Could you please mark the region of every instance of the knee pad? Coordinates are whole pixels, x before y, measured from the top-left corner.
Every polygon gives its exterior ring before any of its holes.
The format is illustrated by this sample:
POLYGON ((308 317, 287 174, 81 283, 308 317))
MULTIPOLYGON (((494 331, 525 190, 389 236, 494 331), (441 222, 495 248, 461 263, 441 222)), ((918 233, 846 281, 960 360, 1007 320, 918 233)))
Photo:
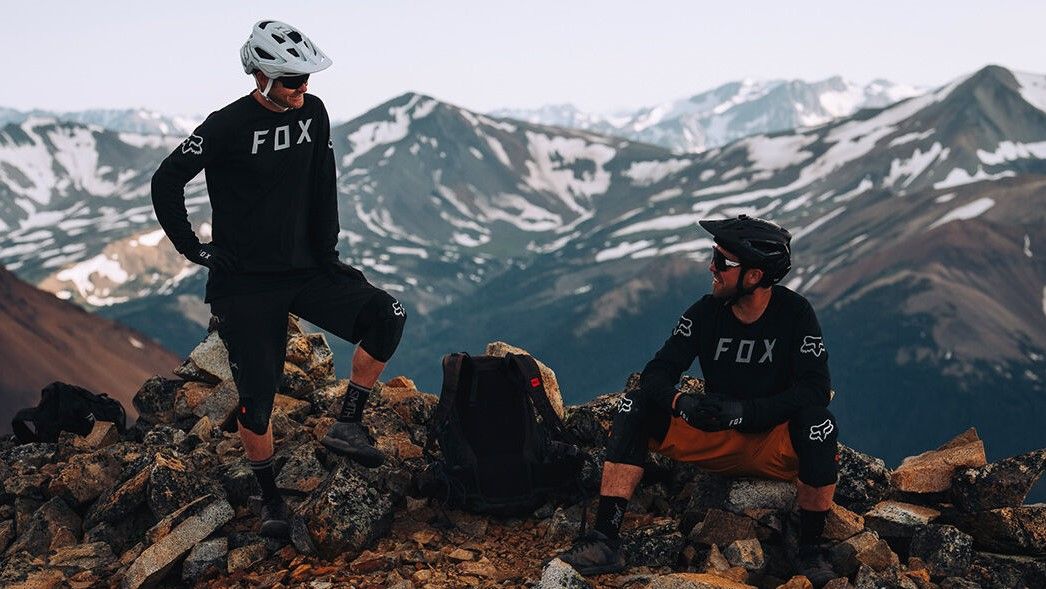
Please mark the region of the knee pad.
POLYGON ((820 487, 837 483, 838 470, 837 445, 838 430, 835 417, 827 408, 814 406, 801 409, 789 422, 789 432, 791 441, 799 461, 799 480, 812 487, 820 487))
POLYGON ((384 363, 390 359, 397 348, 401 339, 404 325, 406 320, 406 312, 401 303, 383 290, 373 296, 361 310, 357 322, 356 331, 361 334, 359 341, 361 347, 369 354, 377 360, 384 363))
POLYGON ((649 441, 653 438, 663 438, 671 415, 660 415, 649 399, 638 390, 633 390, 623 396, 613 420, 611 432, 607 444, 606 461, 643 467, 646 461, 649 441), (657 430, 661 430, 659 435, 657 430))
POLYGON ((264 435, 268 430, 273 406, 275 391, 267 395, 248 396, 241 393, 239 405, 236 410, 237 421, 245 428, 258 435, 264 435))

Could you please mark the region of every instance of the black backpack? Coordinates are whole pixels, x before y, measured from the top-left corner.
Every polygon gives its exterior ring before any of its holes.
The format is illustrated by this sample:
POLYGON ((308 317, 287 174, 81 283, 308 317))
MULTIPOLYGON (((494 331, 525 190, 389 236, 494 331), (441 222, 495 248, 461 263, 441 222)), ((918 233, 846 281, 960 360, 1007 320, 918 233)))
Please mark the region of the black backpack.
POLYGON ((121 433, 126 432, 126 413, 120 402, 103 394, 96 394, 84 388, 60 382, 53 382, 41 390, 41 402, 34 408, 21 409, 12 420, 12 428, 20 443, 37 442, 56 442, 60 431, 66 431, 84 436, 92 431, 95 421, 106 421, 113 422, 121 433), (30 421, 34 427, 30 430, 30 421))
POLYGON ((537 364, 531 356, 510 354, 506 357, 476 356, 460 353, 443 357, 444 378, 440 399, 428 426, 427 458, 433 460, 432 443, 437 443, 442 454, 419 479, 421 494, 441 500, 451 507, 492 515, 527 515, 553 495, 571 493, 581 488, 578 479, 585 457, 548 400, 537 364))

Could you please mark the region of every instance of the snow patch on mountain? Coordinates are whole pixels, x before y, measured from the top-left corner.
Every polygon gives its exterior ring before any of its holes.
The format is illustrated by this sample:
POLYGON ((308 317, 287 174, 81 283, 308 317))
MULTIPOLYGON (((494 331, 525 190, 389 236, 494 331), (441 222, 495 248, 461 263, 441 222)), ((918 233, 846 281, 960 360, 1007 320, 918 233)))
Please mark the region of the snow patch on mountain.
POLYGON ((936 142, 924 153, 917 147, 909 159, 904 160, 896 159, 891 162, 890 172, 883 182, 885 186, 892 186, 902 178, 907 178, 901 186, 908 186, 926 170, 939 157, 942 161, 948 157, 949 149, 942 146, 939 142, 936 142))
POLYGON ((977 155, 981 162, 987 165, 999 165, 1008 161, 1013 161, 1021 159, 1046 159, 1046 141, 1034 143, 1023 143, 1008 141, 1001 141, 994 152, 990 152, 983 150, 977 150, 977 155))
POLYGON ((992 198, 987 197, 983 197, 956 208, 946 214, 930 225, 928 229, 933 229, 948 222, 956 220, 968 220, 979 216, 994 206, 995 202, 992 198))
POLYGON ((658 183, 666 177, 688 167, 692 162, 688 160, 680 159, 671 159, 662 161, 649 161, 633 162, 628 169, 623 172, 623 175, 631 179, 633 184, 637 186, 647 186, 658 183))
POLYGON ((654 243, 645 239, 637 242, 623 242, 617 245, 599 252, 594 256, 597 263, 619 259, 634 253, 645 249, 654 243))
POLYGON ((688 227, 696 226, 698 220, 704 218, 699 215, 691 214, 681 214, 679 215, 669 215, 655 218, 633 224, 612 233, 611 237, 618 237, 648 231, 668 231, 688 227))
POLYGON ((95 275, 106 280, 115 285, 124 284, 130 277, 115 257, 100 254, 94 257, 58 272, 55 276, 57 280, 65 282, 72 282, 81 296, 91 304, 97 306, 105 306, 126 301, 128 297, 108 297, 110 290, 106 288, 97 288, 95 275))
POLYGON ((491 199, 491 206, 484 206, 480 208, 486 220, 493 221, 503 221, 511 224, 524 231, 533 232, 551 231, 563 225, 561 216, 551 212, 530 202, 521 196, 513 194, 499 194, 491 199))
POLYGON ((616 149, 601 143, 591 143, 582 139, 548 135, 527 131, 528 147, 531 158, 526 163, 528 173, 523 182, 536 191, 548 191, 557 194, 570 209, 578 213, 585 212, 588 208, 579 204, 578 199, 588 200, 593 196, 605 193, 610 186, 611 175, 604 167, 616 154, 616 149))
POLYGON ((747 150, 753 169, 767 171, 775 171, 799 164, 813 156, 811 152, 802 150, 817 139, 817 135, 785 135, 774 137, 760 135, 742 140, 742 144, 747 150))
POLYGON ((431 99, 419 105, 421 95, 413 95, 405 105, 389 107, 389 114, 393 120, 384 120, 367 123, 362 125, 347 137, 352 151, 342 157, 342 167, 350 167, 354 161, 376 147, 397 142, 403 139, 407 136, 412 120, 422 118, 432 112, 436 105, 436 101, 431 99), (412 117, 411 112, 412 108, 414 112, 412 117))
POLYGON ((935 189, 945 189, 984 180, 993 180, 1015 176, 1015 172, 1011 170, 1002 171, 996 174, 990 174, 986 172, 979 166, 977 170, 972 176, 967 170, 960 168, 956 168, 951 170, 944 180, 937 182, 933 185, 935 189))

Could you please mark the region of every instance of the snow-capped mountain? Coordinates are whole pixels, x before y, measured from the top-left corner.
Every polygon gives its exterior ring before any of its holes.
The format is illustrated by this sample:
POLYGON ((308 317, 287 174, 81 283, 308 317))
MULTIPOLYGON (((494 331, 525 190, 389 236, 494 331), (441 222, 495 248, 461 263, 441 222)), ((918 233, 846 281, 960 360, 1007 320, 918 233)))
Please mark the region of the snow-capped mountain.
POLYGON ((183 136, 192 131, 204 118, 196 115, 171 116, 144 109, 96 109, 64 112, 35 110, 26 112, 13 109, 0 107, 0 127, 11 123, 20 124, 30 119, 54 119, 61 122, 78 123, 89 126, 95 126, 119 133, 129 133, 133 134, 183 136))
POLYGON ((550 105, 534 109, 503 109, 491 113, 494 117, 510 118, 534 123, 586 130, 654 144, 679 152, 700 152, 751 135, 819 125, 839 117, 850 115, 862 108, 879 108, 922 93, 923 89, 882 80, 860 85, 837 76, 816 82, 748 79, 729 83, 690 97, 654 106, 606 115, 581 111, 571 104, 550 105))
MULTIPOLYGON (((890 456, 890 436, 907 435, 911 443, 932 444, 978 414, 986 436, 1005 437, 999 452, 1046 444, 1012 432, 1040 432, 1046 369, 1046 241, 1046 77, 989 67, 928 93, 814 126, 751 136, 696 154, 678 154, 664 148, 600 134, 486 116, 418 94, 404 94, 333 130, 339 173, 342 255, 413 309, 410 333, 393 363, 400 363, 427 388, 438 387, 439 356, 451 350, 477 350, 491 338, 520 344, 555 366, 570 401, 615 388, 656 350, 683 309, 708 290, 707 259, 711 241, 696 226, 697 219, 749 213, 772 218, 793 230, 796 262, 786 284, 811 297, 820 314, 830 349, 839 418, 873 451, 890 456), (860 420, 867 414, 887 416, 900 432, 860 420)), ((93 128, 38 120, 6 127, 0 135, 0 210, 5 223, 0 262, 30 281, 127 323, 183 352, 198 336, 208 312, 200 300, 204 274, 175 255, 152 218, 147 179, 171 146, 93 128)), ((202 176, 189 185, 187 203, 201 234, 206 238, 208 212, 202 176)))

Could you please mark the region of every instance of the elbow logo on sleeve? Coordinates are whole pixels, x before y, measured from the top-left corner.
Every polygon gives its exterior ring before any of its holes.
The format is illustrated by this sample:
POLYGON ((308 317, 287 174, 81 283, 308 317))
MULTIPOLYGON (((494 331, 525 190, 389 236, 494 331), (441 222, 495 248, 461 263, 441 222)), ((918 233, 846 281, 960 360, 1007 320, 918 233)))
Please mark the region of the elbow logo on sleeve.
POLYGON ((826 419, 825 421, 817 425, 811 426, 810 429, 809 439, 815 441, 819 441, 823 442, 827 440, 827 436, 834 431, 835 427, 830 419, 826 419))
POLYGON ((188 154, 201 155, 203 151, 203 137, 193 134, 192 134, 181 143, 181 152, 184 154, 188 154))
POLYGON ((692 320, 684 316, 680 318, 680 322, 674 330, 672 335, 681 335, 685 337, 690 337, 692 332, 692 320))
POLYGON ((813 336, 805 336, 800 351, 802 353, 808 353, 812 354, 816 357, 820 357, 825 352, 825 348, 822 337, 813 336))

